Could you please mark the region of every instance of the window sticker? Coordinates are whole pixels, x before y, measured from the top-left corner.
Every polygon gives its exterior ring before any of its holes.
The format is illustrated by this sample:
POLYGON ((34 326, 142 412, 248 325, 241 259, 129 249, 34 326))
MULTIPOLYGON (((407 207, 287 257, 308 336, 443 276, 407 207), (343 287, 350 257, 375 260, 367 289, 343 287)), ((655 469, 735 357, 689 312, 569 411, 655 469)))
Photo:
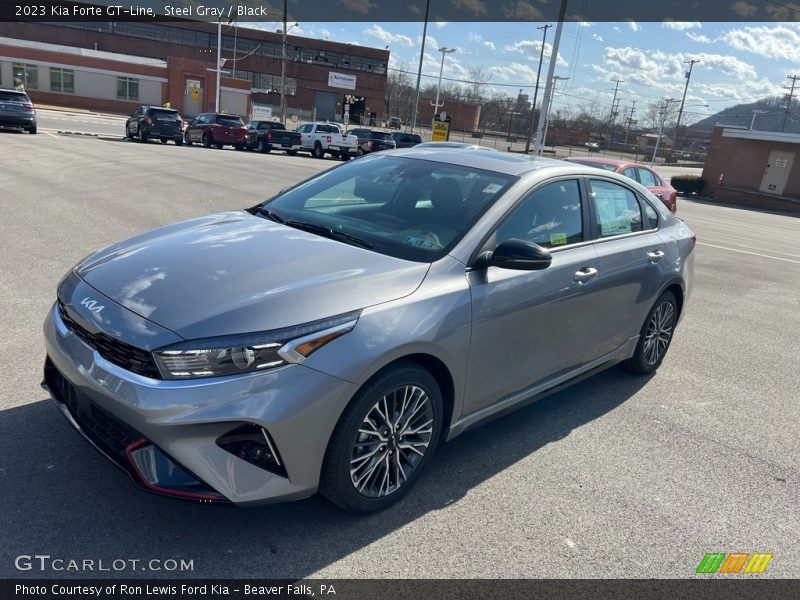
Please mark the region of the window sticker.
POLYGON ((496 193, 502 189, 502 185, 494 183, 490 183, 492 184, 487 185, 487 187, 483 189, 483 193, 491 194, 495 194, 496 193))
POLYGON ((444 248, 436 235, 432 233, 420 232, 419 231, 417 235, 408 235, 403 241, 404 244, 427 250, 436 250, 444 248))
POLYGON ((556 232, 550 234, 550 243, 552 246, 563 245, 567 243, 567 236, 565 232, 556 232))

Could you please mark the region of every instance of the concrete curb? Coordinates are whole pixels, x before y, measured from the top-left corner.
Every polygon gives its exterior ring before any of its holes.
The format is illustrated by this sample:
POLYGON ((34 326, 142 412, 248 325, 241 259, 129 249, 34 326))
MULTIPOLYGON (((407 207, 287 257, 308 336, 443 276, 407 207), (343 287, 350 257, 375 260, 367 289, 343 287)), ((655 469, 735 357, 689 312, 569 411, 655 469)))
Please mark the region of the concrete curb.
POLYGON ((64 135, 75 135, 84 136, 97 137, 101 134, 93 133, 76 131, 72 131, 58 130, 57 133, 64 135))

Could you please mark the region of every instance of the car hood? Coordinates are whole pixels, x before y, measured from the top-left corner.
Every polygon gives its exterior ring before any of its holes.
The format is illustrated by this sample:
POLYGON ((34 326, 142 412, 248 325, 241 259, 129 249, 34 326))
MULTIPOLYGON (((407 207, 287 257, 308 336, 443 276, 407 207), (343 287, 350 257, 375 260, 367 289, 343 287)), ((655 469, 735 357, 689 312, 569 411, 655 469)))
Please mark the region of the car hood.
POLYGON ((244 212, 231 212, 192 220, 161 228, 109 247, 89 257, 76 267, 76 273, 89 285, 133 312, 187 339, 269 330, 309 322, 396 299, 412 293, 424 279, 430 265, 394 258, 288 227, 244 212))

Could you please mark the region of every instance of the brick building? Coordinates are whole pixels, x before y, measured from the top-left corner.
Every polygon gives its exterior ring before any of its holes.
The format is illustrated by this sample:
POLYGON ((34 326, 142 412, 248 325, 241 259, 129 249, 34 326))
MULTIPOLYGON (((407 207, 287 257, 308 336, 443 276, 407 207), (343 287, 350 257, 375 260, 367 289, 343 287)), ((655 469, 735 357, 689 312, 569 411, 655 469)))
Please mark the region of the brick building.
MULTIPOLYGON (((10 87, 21 75, 34 101, 127 113, 131 105, 168 102, 188 117, 215 108, 217 25, 201 22, 100 22, 20 23, 0 23, 0 85, 10 87), (159 98, 156 83, 162 84, 159 98), (110 95, 108 85, 115 86, 110 95)), ((389 51, 287 35, 286 89, 288 114, 304 118, 341 120, 347 102, 351 117, 382 117, 389 51)), ((254 103, 272 106, 275 111, 280 105, 282 34, 223 24, 221 55, 226 59, 221 84, 221 108, 241 115, 254 103)))
POLYGON ((757 131, 728 126, 717 126, 711 141, 703 172, 703 178, 706 182, 704 194, 721 202, 752 205, 764 208, 800 212, 800 149, 800 134, 757 131))

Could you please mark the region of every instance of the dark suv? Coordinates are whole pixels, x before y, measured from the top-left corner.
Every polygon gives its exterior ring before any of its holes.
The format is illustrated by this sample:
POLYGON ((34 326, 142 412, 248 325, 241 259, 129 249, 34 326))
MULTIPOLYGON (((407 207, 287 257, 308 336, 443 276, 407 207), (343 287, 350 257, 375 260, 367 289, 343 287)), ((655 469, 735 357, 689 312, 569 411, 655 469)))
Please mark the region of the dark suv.
POLYGON ((238 150, 243 150, 247 142, 247 131, 244 123, 239 116, 221 113, 202 113, 195 118, 186 129, 184 138, 187 144, 200 143, 206 148, 215 147, 220 149, 227 145, 231 145, 238 150))
POLYGON ((126 121, 126 138, 146 142, 150 139, 157 139, 164 143, 171 140, 177 145, 183 145, 183 121, 179 113, 172 109, 143 105, 126 121))
POLYGON ((392 136, 396 144, 396 148, 409 148, 422 143, 421 135, 401 132, 394 132, 392 136))
POLYGON ((37 134, 37 115, 33 104, 27 94, 23 91, 4 89, 0 89, 0 127, 12 127, 24 129, 32 134, 37 134))
POLYGON ((357 128, 347 132, 348 135, 353 135, 358 137, 358 153, 359 155, 382 150, 395 149, 396 145, 391 133, 366 129, 357 128))

